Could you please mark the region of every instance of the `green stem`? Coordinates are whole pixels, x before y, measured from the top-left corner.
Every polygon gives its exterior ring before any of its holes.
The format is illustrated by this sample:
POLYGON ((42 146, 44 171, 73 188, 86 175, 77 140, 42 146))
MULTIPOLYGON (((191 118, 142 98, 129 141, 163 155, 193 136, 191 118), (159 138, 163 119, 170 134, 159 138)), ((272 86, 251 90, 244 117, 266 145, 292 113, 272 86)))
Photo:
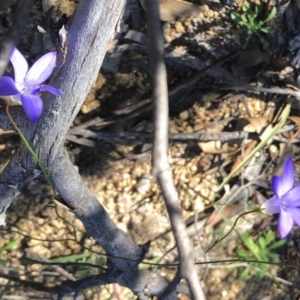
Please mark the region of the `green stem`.
POLYGON ((237 217, 233 225, 227 233, 221 238, 215 241, 209 248, 205 250, 205 253, 207 253, 218 244, 222 241, 233 231, 236 226, 237 223, 240 218, 248 214, 257 212, 261 212, 259 207, 255 210, 249 211, 243 213, 237 217))
POLYGON ((26 138, 18 127, 16 123, 14 121, 9 111, 9 103, 6 107, 6 112, 10 121, 22 140, 26 147, 29 151, 40 168, 47 182, 52 189, 55 196, 55 191, 49 176, 47 171, 43 164, 33 149, 30 145, 26 138))

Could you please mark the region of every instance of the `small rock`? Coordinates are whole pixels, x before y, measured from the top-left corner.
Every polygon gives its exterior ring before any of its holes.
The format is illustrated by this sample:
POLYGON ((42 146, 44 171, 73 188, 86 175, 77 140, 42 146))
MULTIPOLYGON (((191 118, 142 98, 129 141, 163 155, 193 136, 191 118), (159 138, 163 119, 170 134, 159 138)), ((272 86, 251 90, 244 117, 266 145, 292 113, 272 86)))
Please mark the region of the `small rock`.
POLYGON ((186 31, 183 25, 180 21, 176 21, 174 25, 177 32, 180 33, 185 33, 186 31))
POLYGON ((179 116, 181 118, 179 119, 186 120, 189 118, 189 114, 187 110, 186 110, 182 112, 181 112, 179 116))

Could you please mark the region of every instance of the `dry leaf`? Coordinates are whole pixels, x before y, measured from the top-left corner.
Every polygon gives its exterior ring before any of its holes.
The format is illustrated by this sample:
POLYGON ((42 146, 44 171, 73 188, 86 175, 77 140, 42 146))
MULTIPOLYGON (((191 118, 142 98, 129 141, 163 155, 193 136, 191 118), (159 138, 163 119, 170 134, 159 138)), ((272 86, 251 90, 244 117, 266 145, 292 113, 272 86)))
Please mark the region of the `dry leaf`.
POLYGON ((218 154, 223 152, 222 147, 222 143, 219 141, 211 141, 207 142, 202 142, 198 143, 198 145, 203 152, 206 153, 214 154, 218 154))
POLYGON ((293 140, 297 137, 300 132, 300 117, 296 116, 290 116, 289 119, 293 121, 298 127, 298 130, 294 133, 290 139, 289 144, 288 142, 289 146, 293 140))
POLYGON ((293 121, 298 127, 299 129, 300 127, 300 117, 296 116, 289 116, 289 119, 293 121))
POLYGON ((256 132, 256 133, 261 134, 263 130, 268 124, 268 118, 266 117, 246 117, 238 120, 236 124, 235 129, 237 131, 256 132))
MULTIPOLYGON (((196 16, 200 14, 200 13, 204 11, 204 8, 198 5, 190 3, 185 1, 177 0, 160 0, 159 3, 160 15, 160 19, 163 21, 169 22, 174 20, 175 18, 184 19, 185 19, 191 16, 196 16)), ((142 7, 146 10, 145 4, 145 0, 140 0, 142 7)))
POLYGON ((76 6, 75 2, 67 0, 42 0, 43 10, 44 12, 48 12, 51 7, 54 7, 58 9, 62 14, 66 14, 67 16, 68 17, 72 15, 74 13, 76 6))

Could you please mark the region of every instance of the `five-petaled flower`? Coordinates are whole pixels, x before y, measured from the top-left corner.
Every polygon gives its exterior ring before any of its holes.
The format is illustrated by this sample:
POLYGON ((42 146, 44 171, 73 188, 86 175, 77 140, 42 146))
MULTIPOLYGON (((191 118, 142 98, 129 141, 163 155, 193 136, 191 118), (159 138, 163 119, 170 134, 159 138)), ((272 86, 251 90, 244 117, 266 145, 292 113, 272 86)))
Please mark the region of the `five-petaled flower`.
POLYGON ((294 186, 294 170, 293 165, 292 158, 288 158, 284 165, 283 172, 281 177, 274 175, 272 178, 272 188, 275 195, 264 203, 263 202, 262 208, 266 213, 271 214, 279 213, 278 228, 281 238, 285 238, 289 233, 292 229, 294 222, 300 227, 300 185, 294 186))
POLYGON ((43 108, 43 102, 39 95, 43 91, 47 91, 57 96, 63 95, 61 91, 49 85, 43 85, 42 83, 46 81, 50 76, 54 69, 56 61, 56 52, 50 52, 44 55, 35 62, 29 70, 27 62, 24 56, 14 47, 10 55, 10 60, 13 66, 15 80, 7 76, 2 76, 0 79, 0 96, 10 96, 13 101, 23 105, 24 110, 30 121, 34 123, 40 118, 43 108))

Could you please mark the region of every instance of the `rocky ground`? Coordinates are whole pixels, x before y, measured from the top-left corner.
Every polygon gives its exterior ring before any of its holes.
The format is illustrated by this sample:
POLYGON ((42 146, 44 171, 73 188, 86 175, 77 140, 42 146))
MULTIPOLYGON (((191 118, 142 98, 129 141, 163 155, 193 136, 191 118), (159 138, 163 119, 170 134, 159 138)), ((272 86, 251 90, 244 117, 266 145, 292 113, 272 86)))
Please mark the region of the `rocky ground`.
MULTIPOLYGON (((179 16, 162 27, 170 93, 170 141, 169 158, 184 214, 195 249, 196 257, 201 249, 207 249, 228 232, 238 215, 255 208, 272 195, 269 184, 272 173, 280 173, 285 157, 293 155, 297 175, 300 168, 297 131, 299 124, 299 106, 298 102, 300 31, 298 1, 276 2, 209 1, 197 3, 202 8, 189 16, 179 16), (230 16, 231 12, 241 12, 242 5, 261 8, 259 18, 265 20, 275 5, 277 9, 276 17, 266 23, 270 33, 262 33, 262 40, 255 35, 247 42, 249 36, 230 16), (256 153, 250 164, 237 173, 225 188, 216 194, 217 189, 223 180, 270 131, 277 123, 287 102, 292 104, 291 118, 280 132, 256 153), (240 132, 252 133, 247 139, 237 137, 240 132), (262 87, 270 90, 262 92, 262 87)), ((152 129, 150 75, 147 54, 145 12, 137 1, 128 1, 124 22, 120 23, 119 30, 111 44, 97 79, 66 139, 66 147, 89 187, 105 207, 119 227, 128 232, 141 244, 152 241, 146 262, 175 263, 178 258, 160 190, 151 176, 150 139, 152 129)), ((0 284, 2 299, 56 299, 49 289, 66 280, 74 280, 98 273, 98 269, 83 264, 105 265, 105 257, 100 247, 85 235, 84 228, 74 215, 56 202, 49 187, 40 181, 29 185, 10 208, 7 227, 1 229, 0 256, 2 260, 0 284), (76 265, 51 265, 44 262, 76 263, 76 265)), ((297 299, 297 271, 276 266, 268 267, 258 277, 256 265, 252 265, 249 275, 239 279, 247 264, 238 262, 228 264, 222 261, 238 258, 238 251, 245 250, 251 258, 255 258, 241 237, 247 231, 256 242, 270 230, 276 231, 277 220, 257 212, 242 217, 231 234, 206 253, 207 261, 218 261, 218 263, 199 265, 199 275, 209 299, 281 299, 297 299)), ((50 32, 60 19, 71 16, 77 3, 71 1, 36 1, 19 48, 32 62, 40 54, 54 47, 51 38, 37 30, 38 25, 50 32), (50 16, 51 23, 43 22, 50 6, 55 5, 55 14, 50 16)), ((77 299, 135 299, 133 294, 119 286, 112 285, 88 290, 77 299)), ((298 267, 297 253, 299 230, 295 229, 285 245, 277 250, 277 262, 288 260, 287 265, 298 267)), ((0 132, 0 170, 4 168, 11 154, 19 143, 18 137, 12 132, 0 132)), ((9 25, 14 1, 8 2, 0 8, 0 34, 4 35, 9 25)), ((157 267, 157 271, 171 278, 174 274, 172 267, 157 267)), ((170 10, 177 8, 175 4, 165 8, 170 10)))

